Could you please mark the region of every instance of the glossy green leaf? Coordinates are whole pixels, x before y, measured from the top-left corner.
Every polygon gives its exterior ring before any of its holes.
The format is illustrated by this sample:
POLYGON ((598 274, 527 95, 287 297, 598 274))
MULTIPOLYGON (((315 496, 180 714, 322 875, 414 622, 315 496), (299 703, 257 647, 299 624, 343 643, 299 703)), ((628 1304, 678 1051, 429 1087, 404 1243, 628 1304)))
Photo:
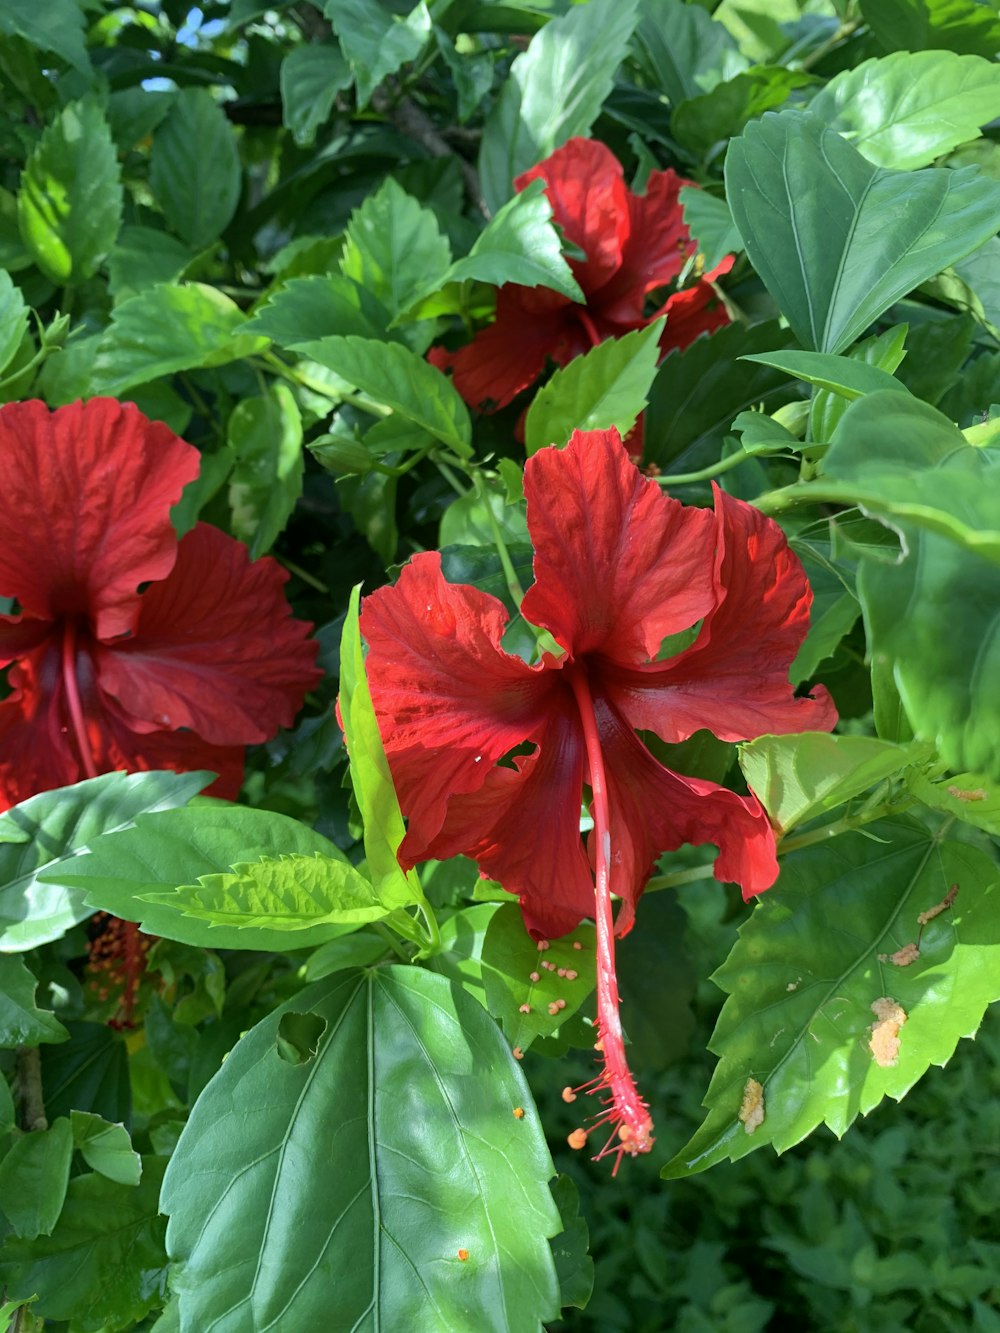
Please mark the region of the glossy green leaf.
POLYGON ((0 374, 8 366, 20 346, 28 327, 29 319, 28 311, 19 288, 15 286, 7 271, 0 270, 0 374))
POLYGON ((1000 66, 974 55, 959 56, 948 50, 900 52, 878 59, 872 59, 838 73, 810 103, 809 111, 849 141, 862 155, 877 166, 906 171, 927 166, 944 153, 979 136, 981 127, 1000 116, 1000 66))
POLYGON ((757 66, 717 84, 707 92, 689 95, 675 107, 671 124, 679 143, 700 157, 706 157, 716 145, 739 133, 749 121, 785 103, 793 90, 808 85, 812 80, 808 74, 778 66, 757 66))
POLYGON ((27 1295, 38 1292, 38 1301, 30 1309, 47 1320, 73 1320, 73 1328, 126 1330, 141 1324, 146 1313, 162 1304, 166 1283, 166 1258, 163 1247, 165 1220, 158 1215, 158 1194, 165 1164, 163 1157, 145 1157, 142 1183, 137 1187, 120 1184, 95 1173, 75 1177, 69 1185, 63 1210, 51 1236, 34 1241, 7 1241, 0 1260, 0 1277, 9 1292, 27 1295))
POLYGON ((961 1037, 974 1036, 986 1006, 1000 997, 995 921, 1000 875, 988 857, 968 845, 941 839, 916 821, 900 818, 868 826, 879 842, 855 833, 837 838, 835 858, 821 845, 799 851, 784 864, 778 886, 760 899, 725 965, 713 977, 728 995, 710 1045, 720 1059, 704 1102, 710 1111, 703 1125, 663 1171, 666 1176, 685 1176, 769 1144, 782 1153, 824 1122, 840 1137, 859 1114, 868 1114, 886 1094, 900 1100, 932 1064, 945 1065, 961 1037), (896 1061, 887 1040, 879 1064, 869 1044, 877 1019, 873 1004, 893 1001, 905 1011, 896 1061), (738 1116, 750 1078, 763 1087, 763 1121, 750 1131, 738 1116), (960 888, 952 907, 935 916, 921 931, 919 916, 939 905, 956 882, 960 888), (894 963, 891 956, 919 939, 919 957, 908 965, 894 963))
POLYGON ((342 274, 376 299, 395 317, 410 307, 422 292, 443 282, 451 262, 451 247, 440 230, 434 213, 404 191, 391 176, 352 214, 347 230, 341 262, 342 274))
POLYGON ((934 752, 930 746, 915 744, 901 746, 866 736, 834 736, 819 731, 785 736, 764 736, 739 748, 739 764, 748 784, 761 801, 780 834, 786 834, 795 825, 837 807, 881 782, 930 757, 934 752))
POLYGON ((178 371, 222 365, 259 352, 266 346, 266 339, 243 332, 245 317, 237 305, 214 287, 196 282, 179 285, 164 284, 149 288, 116 307, 100 347, 94 369, 94 393, 121 395, 135 386, 178 371))
POLYGON ((980 774, 965 772, 935 781, 925 773, 917 771, 907 775, 907 788, 924 804, 947 815, 986 831, 995 837, 1000 836, 1000 785, 980 774))
POLYGON ((951 538, 992 561, 1000 561, 1000 495, 997 490, 999 450, 970 447, 961 432, 941 413, 907 394, 874 393, 852 405, 841 419, 823 463, 824 473, 819 485, 826 497, 860 504, 865 511, 893 525, 911 523, 951 538))
POLYGON ((34 1046, 47 1042, 62 1042, 68 1037, 66 1030, 50 1011, 39 1009, 35 1003, 36 979, 19 956, 0 955, 0 1048, 13 1048, 19 1046, 34 1046))
POLYGON ((638 25, 635 32, 634 45, 654 87, 676 108, 680 103, 709 91, 724 80, 734 77, 746 68, 749 62, 740 52, 735 41, 725 26, 711 17, 702 6, 677 0, 641 0, 638 25))
POLYGON ((494 214, 512 195, 514 178, 544 158, 572 136, 587 136, 612 88, 615 73, 624 56, 637 19, 637 0, 621 0, 614 5, 577 5, 551 21, 533 37, 527 50, 517 57, 485 124, 479 156, 479 169, 484 199, 494 214))
POLYGON ((61 937, 71 926, 91 913, 81 894, 60 877, 63 870, 77 869, 77 857, 95 838, 130 827, 139 814, 184 805, 208 783, 210 775, 202 773, 153 772, 130 775, 119 773, 103 775, 68 788, 41 793, 0 815, 0 949, 6 952, 23 951, 61 937))
POLYGON ((28 1240, 50 1235, 58 1221, 66 1194, 73 1148, 73 1139, 69 1120, 59 1117, 51 1126, 16 1137, 9 1151, 0 1162, 0 1205, 16 1236, 28 1240))
POLYGON ((471 456, 471 425, 467 407, 447 377, 407 347, 354 336, 340 337, 333 336, 298 344, 295 349, 310 356, 377 401, 383 403, 463 456, 471 456))
POLYGON ((93 75, 84 40, 84 13, 76 0, 46 0, 46 4, 40 4, 35 0, 5 0, 0 7, 0 32, 21 37, 40 50, 54 53, 88 78, 93 75))
POLYGON ((380 900, 394 906, 402 906, 419 901, 422 896, 415 871, 402 871, 396 855, 405 831, 372 703, 365 670, 359 623, 360 589, 360 584, 353 589, 341 637, 339 711, 350 759, 350 775, 356 801, 364 826, 364 842, 368 872, 380 900))
POLYGON ((862 0, 861 11, 877 40, 888 50, 921 51, 927 49, 946 49, 962 54, 975 54, 992 59, 1000 48, 1000 20, 991 6, 979 4, 976 0, 862 0))
POLYGON ((431 35, 432 23, 426 3, 422 0, 407 13, 399 13, 393 4, 378 0, 326 0, 322 10, 331 23, 354 73, 359 107, 365 106, 380 83, 404 65, 417 59, 431 35))
POLYGON ((114 243, 121 222, 123 194, 117 155, 103 110, 95 100, 71 102, 45 130, 25 166, 18 198, 18 216, 21 235, 40 269, 52 282, 61 285, 77 284, 92 276, 114 243))
POLYGON ((495 483, 486 490, 485 497, 473 491, 457 498, 448 505, 442 516, 439 531, 439 546, 482 546, 495 550, 497 527, 508 545, 519 545, 529 542, 524 503, 509 504, 503 491, 495 483), (491 522, 490 511, 496 523, 491 522))
POLYGON ((293 278, 272 293, 246 326, 246 332, 263 335, 283 347, 292 347, 320 339, 331 334, 395 340, 396 334, 386 332, 390 318, 389 311, 374 295, 340 273, 293 278))
POLYGON ((336 972, 352 968, 368 966, 378 961, 387 954, 389 947, 384 937, 362 929, 320 946, 312 953, 304 965, 302 972, 303 979, 308 982, 317 981, 336 972))
POLYGON ((502 1025, 510 1046, 526 1051, 536 1038, 551 1036, 578 1011, 591 994, 596 983, 594 931, 592 923, 584 922, 569 934, 550 942, 550 947, 543 951, 527 932, 519 906, 510 902, 499 907, 490 921, 482 948, 482 962, 487 1008, 502 1025), (549 1009, 562 999, 566 1006, 553 1013, 549 1009), (576 973, 571 979, 566 972, 576 973))
MULTIPOLYGON (((895 372, 910 358, 910 348, 907 344, 909 330, 907 325, 897 325, 853 345, 846 354, 846 358, 884 373, 890 378, 882 387, 895 391, 900 382, 913 393, 916 386, 919 391, 916 395, 929 402, 924 386, 928 380, 919 380, 914 386, 913 377, 904 372, 894 379, 895 372)), ((813 441, 829 441, 848 406, 855 396, 845 384, 836 389, 820 389, 812 396, 809 412, 809 434, 813 441)), ((916 341, 919 346, 920 334, 919 328, 916 332, 916 341)))
POLYGON ((703 264, 706 271, 712 271, 726 255, 742 251, 742 240, 733 220, 731 212, 725 199, 713 195, 706 190, 692 186, 685 186, 678 195, 683 211, 684 221, 704 257, 703 264))
POLYGON ((132 1147, 129 1132, 122 1123, 110 1123, 95 1113, 73 1110, 70 1117, 73 1141, 90 1167, 103 1176, 122 1185, 138 1186, 142 1173, 142 1159, 132 1147))
POLYGON ((803 346, 826 352, 841 352, 894 302, 994 235, 1000 218, 1000 184, 981 177, 976 170, 895 172, 873 166, 839 135, 808 113, 788 111, 767 114, 731 143, 726 160, 727 197, 751 261, 803 346))
POLYGON ((890 374, 867 362, 849 357, 793 350, 771 353, 751 354, 741 358, 781 370, 793 377, 843 397, 850 401, 881 390, 907 393, 905 387, 890 374))
POLYGON ((236 456, 229 480, 229 497, 233 535, 247 543, 252 561, 268 552, 286 525, 301 494, 304 465, 302 448, 303 432, 301 415, 295 399, 287 385, 275 383, 261 397, 245 399, 234 407, 227 428, 227 439, 236 456))
POLYGON ((656 372, 663 321, 659 319, 643 329, 601 342, 557 371, 535 396, 528 411, 525 423, 526 448, 529 455, 548 445, 564 446, 574 430, 604 430, 615 426, 624 438, 646 406, 656 372))
POLYGON ((284 123, 300 146, 309 146, 314 142, 317 130, 329 118, 337 93, 347 88, 353 80, 352 71, 339 46, 333 43, 301 45, 290 51, 281 61, 280 84, 284 123))
POLYGON ((326 1020, 315 1013, 301 1013, 286 1009, 282 1014, 278 1025, 275 1044, 280 1059, 294 1066, 306 1065, 317 1056, 322 1038, 327 1026, 326 1020))
MULTIPOLYGON (((88 905, 140 923, 145 932, 211 948, 286 950, 289 946, 286 929, 257 922, 251 931, 237 925, 215 924, 186 915, 189 899, 196 904, 199 886, 210 894, 221 881, 228 881, 234 866, 242 868, 283 856, 328 857, 348 864, 337 847, 301 822, 278 813, 235 806, 200 806, 136 817, 134 827, 93 840, 88 855, 76 861, 63 880, 84 891, 88 905)), ((340 926, 327 923, 296 931, 296 947, 314 946, 343 932, 340 926)))
POLYGON ((301 1329, 328 1326, 333 1292, 338 1324, 346 1328, 430 1328, 459 1333, 482 1326, 519 1333, 557 1315, 557 1278, 547 1240, 561 1229, 546 1183, 553 1170, 526 1082, 495 1025, 476 1003, 443 978, 415 968, 393 967, 329 978, 310 987, 243 1037, 198 1101, 168 1168, 162 1197, 184 1328, 279 1324, 301 1329), (274 1042, 282 1014, 288 1009, 316 1015, 327 1023, 314 1058, 300 1067, 280 1060, 274 1042))
POLYGON ((181 88, 168 113, 155 131, 150 164, 150 186, 172 230, 193 249, 199 250, 215 242, 234 215, 241 190, 241 169, 234 131, 220 106, 206 88, 181 88))

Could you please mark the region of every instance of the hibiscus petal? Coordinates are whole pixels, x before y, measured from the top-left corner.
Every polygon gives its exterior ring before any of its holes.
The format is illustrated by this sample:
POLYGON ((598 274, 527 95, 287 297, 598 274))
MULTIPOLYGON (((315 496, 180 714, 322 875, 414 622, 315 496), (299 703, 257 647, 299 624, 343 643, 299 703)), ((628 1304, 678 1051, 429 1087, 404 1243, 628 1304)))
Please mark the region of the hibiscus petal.
POLYGON ((191 731, 161 731, 137 733, 128 726, 127 721, 108 709, 105 714, 103 732, 104 743, 100 771, 124 770, 130 772, 169 770, 179 773, 205 769, 219 775, 203 794, 234 801, 239 794, 243 779, 245 751, 244 745, 227 746, 210 744, 191 731))
POLYGON ((268 740, 280 727, 290 725, 301 706, 305 692, 322 677, 315 665, 318 644, 307 637, 312 625, 293 619, 282 587, 288 575, 269 557, 252 563, 243 544, 205 524, 198 524, 179 544, 176 564, 167 579, 151 585, 143 595, 135 637, 98 647, 95 654, 101 689, 117 700, 133 731, 190 729, 212 745, 239 746, 268 740))
POLYGON ((666 313, 667 319, 660 341, 661 351, 665 353, 674 349, 685 349, 703 333, 710 333, 730 323, 729 315, 713 284, 716 278, 729 271, 735 259, 728 255, 711 274, 697 280, 693 285, 671 295, 667 300, 659 313, 666 313))
POLYGON ((629 236, 630 219, 629 192, 624 183, 622 166, 609 148, 597 140, 573 137, 542 162, 515 178, 514 187, 519 192, 532 180, 539 178, 546 182, 545 193, 553 209, 553 219, 570 242, 585 251, 586 261, 571 260, 571 268, 586 295, 602 286, 619 268, 629 236))
POLYGON ((608 700, 595 691, 594 704, 604 758, 609 797, 612 846, 611 890, 623 899, 614 930, 623 936, 633 925, 635 906, 661 852, 675 850, 684 844, 714 844, 720 849, 714 867, 717 879, 740 884, 745 899, 770 887, 778 876, 774 831, 755 796, 744 797, 708 781, 678 775, 659 764, 608 700))
POLYGON ((64 615, 86 616, 98 637, 110 638, 134 628, 140 583, 165 578, 174 563, 177 544, 169 512, 187 483, 198 477, 199 454, 162 424, 149 421, 132 405, 97 397, 50 411, 41 401, 9 404, 0 409, 0 530, 7 534, 0 550, 0 594, 16 598, 28 616, 51 619, 64 615))
POLYGON ((643 319, 646 295, 654 289, 674 281, 682 271, 693 246, 678 197, 680 189, 693 183, 679 176, 672 170, 651 172, 644 196, 628 192, 627 199, 629 222, 628 239, 623 251, 621 265, 614 277, 600 291, 593 294, 592 303, 605 318, 620 322, 643 319))
POLYGON ((73 743, 63 696, 58 642, 51 640, 10 668, 7 679, 12 692, 0 703, 0 811, 20 802, 39 792, 71 784, 86 776, 73 743))
POLYGON ((616 706, 635 729, 649 729, 667 742, 680 742, 704 727, 726 741, 748 740, 763 734, 832 729, 837 713, 824 687, 817 686, 812 697, 794 697, 787 672, 808 630, 811 593, 804 572, 779 526, 758 510, 714 487, 718 538, 715 577, 717 599, 693 645, 671 661, 631 667, 619 660, 602 666, 602 679, 616 706))
POLYGON ((712 556, 715 542, 714 521, 709 511, 686 507, 663 494, 654 482, 644 479, 629 459, 617 431, 575 432, 565 449, 541 449, 526 462, 524 485, 528 504, 528 524, 535 550, 535 582, 526 595, 521 609, 528 620, 549 630, 576 658, 595 651, 623 662, 639 662, 654 658, 664 637, 692 626, 713 603, 712 556))
POLYGON ((52 635, 53 627, 50 621, 11 616, 0 616, 0 666, 4 666, 35 650, 52 635))

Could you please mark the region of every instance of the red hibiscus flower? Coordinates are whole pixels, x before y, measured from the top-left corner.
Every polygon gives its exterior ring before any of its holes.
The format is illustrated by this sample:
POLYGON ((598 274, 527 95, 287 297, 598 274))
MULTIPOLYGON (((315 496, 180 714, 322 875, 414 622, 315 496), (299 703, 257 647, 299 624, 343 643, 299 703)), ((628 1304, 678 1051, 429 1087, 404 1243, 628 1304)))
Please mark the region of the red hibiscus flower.
POLYGON ((636 195, 625 186, 622 166, 605 144, 576 137, 513 182, 518 192, 537 177, 544 181, 554 220, 569 241, 587 257, 568 261, 585 296, 583 305, 548 289, 506 285, 498 293, 495 321, 454 354, 435 347, 428 356, 437 367, 453 369, 455 386, 469 404, 487 412, 501 408, 540 376, 549 357, 561 367, 602 340, 640 329, 666 312, 667 318, 661 345, 663 352, 688 346, 699 334, 729 323, 727 313, 710 283, 733 266, 732 255, 694 284, 669 296, 659 309, 646 314, 647 295, 676 281, 696 248, 684 223, 678 193, 690 183, 670 170, 651 172, 645 196, 636 195))
POLYGON ((220 774, 213 793, 234 798, 242 780, 244 748, 291 724, 307 689, 319 679, 310 625, 292 619, 282 586, 288 576, 269 558, 251 564, 244 545, 214 528, 200 523, 178 543, 169 510, 199 471, 199 453, 161 424, 148 421, 134 406, 95 398, 51 412, 41 401, 7 405, 0 412, 0 595, 16 599, 20 615, 0 617, 0 668, 9 665, 10 694, 0 702, 0 810, 36 793, 115 769, 210 769, 220 774))
POLYGON ((576 432, 564 450, 542 449, 527 461, 524 480, 536 578, 521 606, 526 620, 549 631, 565 652, 530 665, 500 647, 508 615, 500 602, 480 591, 444 581, 437 552, 413 556, 395 586, 378 590, 364 600, 360 627, 369 645, 367 669, 386 751, 408 830, 399 852, 402 865, 465 854, 519 898, 526 925, 536 938, 563 935, 587 915, 597 916, 598 1022, 605 1066, 598 1084, 611 1094, 605 1120, 618 1130, 614 1153, 646 1151, 652 1123, 627 1069, 618 1014, 610 894, 622 899, 614 931, 626 933, 657 854, 687 844, 715 843, 717 877, 742 884, 745 897, 766 890, 777 877, 774 833, 757 798, 672 772, 652 757, 637 730, 677 743, 703 727, 727 741, 834 725, 836 713, 822 686, 809 698, 794 698, 787 670, 807 630, 811 595, 804 574, 778 526, 752 507, 715 489, 715 511, 684 507, 638 473, 615 432, 576 432), (702 622, 693 643, 675 657, 658 660, 665 639, 702 622), (586 783, 594 826, 584 846, 578 830, 586 783))

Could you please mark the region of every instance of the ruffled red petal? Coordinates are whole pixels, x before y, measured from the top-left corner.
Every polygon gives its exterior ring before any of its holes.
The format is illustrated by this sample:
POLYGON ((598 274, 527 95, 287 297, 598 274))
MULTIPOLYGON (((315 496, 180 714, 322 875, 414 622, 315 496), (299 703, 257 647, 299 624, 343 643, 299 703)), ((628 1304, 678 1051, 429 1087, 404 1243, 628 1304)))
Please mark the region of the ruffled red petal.
POLYGON ((642 477, 629 459, 616 430, 575 432, 565 449, 541 449, 527 461, 524 479, 529 529, 535 549, 535 582, 526 595, 521 609, 528 621, 548 629, 574 657, 597 652, 623 662, 643 662, 655 657, 664 638, 691 626, 711 608, 714 598, 712 571, 715 525, 709 511, 685 507, 664 495, 655 483, 642 477))
POLYGON ((134 731, 191 729, 212 745, 231 746, 262 742, 292 723, 306 692, 322 675, 315 665, 319 645, 308 637, 312 626, 293 618, 282 588, 288 576, 270 557, 252 563, 243 544, 205 524, 198 524, 180 543, 175 566, 168 577, 144 592, 135 637, 95 649, 101 689, 115 698, 134 731))
POLYGON ((787 672, 808 630, 812 596, 804 572, 779 526, 758 510, 714 487, 717 540, 715 567, 715 603, 692 646, 671 661, 629 667, 621 656, 602 666, 602 681, 620 712, 635 728, 650 730, 667 742, 679 742, 704 727, 726 741, 746 740, 763 734, 832 729, 838 714, 823 686, 816 687, 813 697, 794 697, 787 672))
POLYGON ((500 601, 469 586, 448 584, 442 576, 439 553, 430 551, 411 558, 394 587, 377 590, 363 600, 360 627, 369 647, 366 670, 385 749, 403 813, 409 817, 408 855, 433 844, 445 823, 449 801, 458 796, 479 791, 499 758, 544 731, 547 718, 545 702, 553 683, 549 673, 503 651, 499 644, 509 617, 500 601))
POLYGON ((41 620, 17 616, 0 616, 0 668, 32 652, 43 644, 53 634, 53 624, 46 619, 41 620))
POLYGON ((106 640, 135 628, 139 584, 164 578, 173 566, 177 545, 169 510, 199 471, 199 453, 162 424, 147 420, 134 405, 97 397, 51 411, 41 402, 14 403, 0 408, 0 529, 5 535, 0 551, 0 595, 16 597, 27 616, 48 619, 69 615, 86 618, 95 634, 106 640))
POLYGON ((693 246, 678 198, 680 188, 692 184, 671 170, 651 172, 645 194, 641 196, 628 192, 627 199, 629 232, 619 269, 601 290, 594 293, 590 302, 605 318, 621 323, 643 320, 646 295, 656 288, 673 282, 681 272, 693 246))
POLYGON ((693 285, 671 295, 667 300, 659 313, 666 313, 667 319, 660 341, 661 350, 665 353, 674 349, 684 349, 703 333, 710 333, 730 323, 728 311, 712 284, 717 278, 730 270, 734 261, 734 256, 727 256, 711 273, 696 281, 693 285))

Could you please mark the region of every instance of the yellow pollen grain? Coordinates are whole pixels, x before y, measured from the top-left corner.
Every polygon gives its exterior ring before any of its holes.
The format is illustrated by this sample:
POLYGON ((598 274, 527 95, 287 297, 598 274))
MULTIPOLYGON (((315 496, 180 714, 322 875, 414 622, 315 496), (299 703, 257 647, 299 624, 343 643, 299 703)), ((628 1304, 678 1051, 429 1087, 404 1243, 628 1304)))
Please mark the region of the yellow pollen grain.
POLYGON ((519 1120, 524 1118, 525 1112, 522 1107, 518 1106, 518 1107, 513 1108, 513 1114, 514 1118, 519 1120))
POLYGON ((581 941, 574 941, 572 946, 574 950, 582 950, 583 946, 581 941))
POLYGON ((463 1262, 467 1261, 469 1257, 469 1251, 464 1248, 458 1248, 457 1255, 458 1259, 463 1262))

